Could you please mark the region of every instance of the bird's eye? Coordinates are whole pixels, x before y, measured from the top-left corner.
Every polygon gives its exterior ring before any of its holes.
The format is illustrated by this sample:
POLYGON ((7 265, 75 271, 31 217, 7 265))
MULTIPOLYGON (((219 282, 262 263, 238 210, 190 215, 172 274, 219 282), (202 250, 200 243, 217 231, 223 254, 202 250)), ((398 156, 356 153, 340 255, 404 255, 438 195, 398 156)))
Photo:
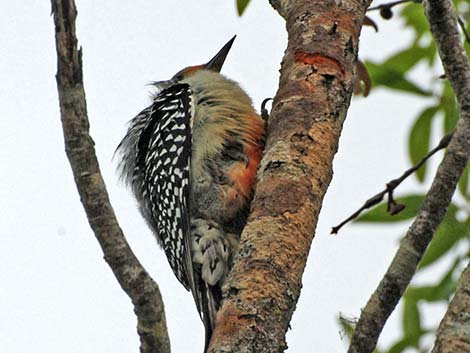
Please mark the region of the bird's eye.
POLYGON ((180 81, 184 79, 184 75, 181 73, 179 73, 177 74, 173 77, 174 82, 175 81, 180 81))

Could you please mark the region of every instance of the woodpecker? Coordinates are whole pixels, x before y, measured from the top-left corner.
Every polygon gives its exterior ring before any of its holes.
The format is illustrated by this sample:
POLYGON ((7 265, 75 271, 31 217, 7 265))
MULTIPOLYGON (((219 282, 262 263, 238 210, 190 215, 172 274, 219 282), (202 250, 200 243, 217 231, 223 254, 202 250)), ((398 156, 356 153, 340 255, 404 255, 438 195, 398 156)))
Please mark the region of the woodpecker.
POLYGON ((245 225, 255 184, 257 170, 261 157, 265 133, 264 122, 256 112, 249 97, 237 83, 221 75, 220 71, 234 40, 235 35, 210 61, 203 65, 191 66, 179 71, 169 80, 152 83, 156 90, 150 105, 130 121, 128 131, 116 150, 119 156, 118 171, 122 179, 131 189, 137 201, 139 209, 164 251, 175 275, 187 290, 191 291, 199 314, 204 324, 206 334, 205 351, 208 346, 222 298, 221 289, 238 248, 241 231, 245 225))

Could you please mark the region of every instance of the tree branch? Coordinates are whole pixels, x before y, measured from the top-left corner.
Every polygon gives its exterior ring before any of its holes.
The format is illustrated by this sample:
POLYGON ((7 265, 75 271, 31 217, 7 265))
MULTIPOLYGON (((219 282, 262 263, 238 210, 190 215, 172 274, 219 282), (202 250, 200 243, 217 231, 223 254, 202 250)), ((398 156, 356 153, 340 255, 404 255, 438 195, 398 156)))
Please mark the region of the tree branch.
POLYGON ((138 332, 140 337, 142 353, 170 353, 170 346, 162 299, 158 286, 150 277, 132 252, 119 226, 109 200, 105 185, 100 172, 93 141, 89 134, 89 127, 82 73, 81 50, 77 50, 77 40, 75 32, 76 7, 73 0, 52 0, 52 8, 54 17, 56 45, 58 61, 58 72, 56 76, 59 96, 62 123, 67 156, 71 165, 78 191, 90 225, 104 253, 104 257, 124 291, 131 298, 138 321, 138 332))
POLYGON ((459 280, 455 294, 447 309, 446 313, 438 329, 436 341, 432 353, 470 352, 470 263, 463 272, 459 280))
POLYGON ((399 1, 395 1, 388 3, 380 4, 380 5, 368 8, 368 12, 376 10, 389 9, 393 8, 394 6, 399 5, 410 2, 414 2, 418 3, 422 1, 420 0, 397 0, 399 1))
POLYGON ((414 274, 418 264, 442 219, 454 193, 459 178, 468 162, 470 154, 470 66, 465 54, 457 27, 457 19, 451 0, 426 0, 425 4, 427 17, 431 26, 431 30, 437 44, 446 75, 450 82, 460 105, 460 118, 453 136, 432 184, 420 209, 416 218, 407 233, 387 272, 376 290, 363 310, 352 338, 348 353, 368 353, 374 350, 380 333, 386 321, 400 299, 414 274))
POLYGON ((286 20, 287 31, 289 35, 288 46, 282 63, 279 89, 274 100, 268 127, 268 138, 264 156, 258 172, 259 179, 249 221, 242 234, 239 254, 223 288, 224 303, 217 316, 217 323, 209 349, 210 353, 223 352, 281 352, 286 348, 285 335, 296 304, 300 294, 301 280, 324 195, 331 179, 333 159, 354 86, 358 41, 364 15, 369 1, 346 0, 342 1, 306 1, 272 0, 272 4, 286 20))

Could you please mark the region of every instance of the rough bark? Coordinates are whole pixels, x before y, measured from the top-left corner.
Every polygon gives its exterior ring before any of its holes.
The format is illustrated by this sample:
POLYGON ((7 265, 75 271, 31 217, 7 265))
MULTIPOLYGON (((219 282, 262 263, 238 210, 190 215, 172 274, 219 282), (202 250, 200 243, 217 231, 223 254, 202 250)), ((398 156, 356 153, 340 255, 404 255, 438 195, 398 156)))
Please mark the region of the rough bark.
POLYGON ((280 352, 286 349, 285 335, 300 293, 302 276, 319 214, 323 198, 332 176, 332 162, 348 107, 355 80, 355 68, 360 30, 368 1, 359 2, 353 0, 329 1, 272 1, 272 5, 276 8, 285 20, 289 37, 287 49, 282 62, 280 82, 269 120, 267 144, 258 174, 258 183, 249 221, 242 234, 241 249, 223 289, 224 301, 217 318, 217 324, 208 352, 280 352))
POLYGON ((71 165, 78 191, 90 225, 104 253, 104 257, 124 291, 131 298, 138 321, 137 328, 141 343, 141 353, 170 353, 170 346, 162 299, 158 286, 150 277, 132 252, 121 230, 109 201, 108 195, 100 171, 94 148, 94 143, 89 134, 89 126, 83 82, 81 51, 77 49, 77 40, 75 32, 76 7, 73 0, 52 0, 52 8, 54 16, 58 65, 57 82, 66 152, 71 165))
MULTIPOLYGON (((452 2, 448 0, 426 0, 425 4, 426 14, 431 25, 431 30, 436 41, 446 74, 450 81, 461 107, 461 118, 466 123, 460 122, 463 130, 466 125, 467 133, 466 137, 468 146, 470 138, 470 65, 461 44, 461 38, 457 29, 458 18, 455 13, 452 2)), ((460 277, 456 292, 438 329, 435 345, 432 352, 437 353, 470 352, 470 263, 460 277)), ((470 152, 470 147, 467 147, 467 159, 470 152)))
POLYGON ((446 76, 450 81, 460 106, 460 119, 431 187, 414 221, 408 231, 383 279, 363 310, 352 338, 348 353, 368 353, 374 350, 380 333, 386 321, 400 299, 414 274, 418 264, 442 219, 450 202, 458 181, 468 162, 470 154, 470 66, 464 51, 458 31, 457 19, 451 0, 425 0, 426 13, 445 70, 446 76))
POLYGON ((438 328, 436 341, 432 353, 443 353, 466 352, 470 352, 470 263, 462 274, 459 280, 455 295, 448 307, 445 315, 438 328))

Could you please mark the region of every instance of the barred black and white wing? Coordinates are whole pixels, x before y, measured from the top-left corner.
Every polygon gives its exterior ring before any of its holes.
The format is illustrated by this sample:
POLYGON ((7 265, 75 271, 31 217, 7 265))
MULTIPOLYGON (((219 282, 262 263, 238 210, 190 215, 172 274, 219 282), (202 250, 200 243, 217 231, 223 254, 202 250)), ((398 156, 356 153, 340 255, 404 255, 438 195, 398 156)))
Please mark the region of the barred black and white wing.
MULTIPOLYGON (((188 211, 189 207, 191 147, 191 93, 188 84, 176 84, 160 92, 154 99, 153 104, 143 111, 131 121, 130 127, 126 136, 118 147, 121 158, 119 166, 121 176, 131 187, 138 201, 141 212, 156 235, 178 280, 196 296, 190 249, 190 224, 188 211)), ((196 303, 199 307, 199 299, 195 297, 196 303)))

